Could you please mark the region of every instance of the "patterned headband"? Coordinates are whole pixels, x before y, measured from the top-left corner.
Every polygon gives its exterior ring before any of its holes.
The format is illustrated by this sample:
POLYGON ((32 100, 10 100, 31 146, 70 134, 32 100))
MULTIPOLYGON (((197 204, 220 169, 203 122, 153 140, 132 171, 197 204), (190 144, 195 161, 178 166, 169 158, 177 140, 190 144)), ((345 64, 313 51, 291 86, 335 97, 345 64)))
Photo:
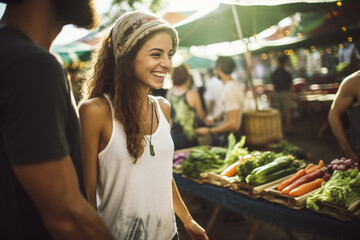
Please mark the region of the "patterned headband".
POLYGON ((178 45, 178 35, 176 30, 168 23, 164 20, 152 14, 146 12, 140 11, 134 11, 122 15, 116 22, 113 28, 112 33, 113 48, 115 57, 117 59, 122 56, 133 48, 139 40, 146 36, 152 32, 161 29, 167 29, 172 31, 174 53, 176 52, 178 45))

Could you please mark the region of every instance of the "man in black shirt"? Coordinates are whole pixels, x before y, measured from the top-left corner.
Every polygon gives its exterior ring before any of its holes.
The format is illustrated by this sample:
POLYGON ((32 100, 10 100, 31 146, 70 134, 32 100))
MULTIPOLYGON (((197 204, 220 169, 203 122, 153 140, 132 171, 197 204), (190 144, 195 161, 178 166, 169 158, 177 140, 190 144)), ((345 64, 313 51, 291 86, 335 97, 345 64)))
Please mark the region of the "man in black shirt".
POLYGON ((86 0, 71 1, 67 0, 0 0, 8 4, 3 17, 0 22, 0 239, 12 240, 29 239, 112 239, 110 233, 94 210, 86 201, 83 181, 80 139, 80 131, 77 113, 70 96, 71 92, 61 66, 49 52, 52 42, 65 24, 72 24, 90 29, 96 25, 96 19, 92 1, 86 0))
POLYGON ((271 82, 274 86, 274 90, 275 90, 274 94, 277 102, 277 106, 281 114, 285 127, 285 133, 290 133, 291 129, 291 110, 293 101, 292 96, 292 77, 290 72, 285 68, 290 62, 288 56, 284 55, 278 58, 278 63, 279 65, 276 70, 272 73, 271 78, 271 82))

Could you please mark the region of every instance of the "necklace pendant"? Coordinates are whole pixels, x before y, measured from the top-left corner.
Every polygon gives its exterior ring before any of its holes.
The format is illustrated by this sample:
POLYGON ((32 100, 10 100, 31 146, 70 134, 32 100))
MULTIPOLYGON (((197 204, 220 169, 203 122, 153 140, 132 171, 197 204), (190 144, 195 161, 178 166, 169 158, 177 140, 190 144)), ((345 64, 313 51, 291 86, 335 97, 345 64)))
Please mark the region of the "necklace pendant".
POLYGON ((151 156, 155 156, 154 148, 152 144, 149 145, 150 150, 150 154, 151 156))

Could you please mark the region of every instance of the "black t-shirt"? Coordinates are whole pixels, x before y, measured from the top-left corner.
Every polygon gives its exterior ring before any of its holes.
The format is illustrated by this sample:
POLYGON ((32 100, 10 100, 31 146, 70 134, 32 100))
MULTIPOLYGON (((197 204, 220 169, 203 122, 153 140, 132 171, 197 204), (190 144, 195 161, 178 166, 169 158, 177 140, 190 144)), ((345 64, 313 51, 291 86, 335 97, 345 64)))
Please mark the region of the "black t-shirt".
POLYGON ((34 204, 16 178, 11 165, 40 163, 70 155, 77 173, 81 192, 85 197, 81 159, 80 130, 78 116, 70 97, 70 90, 63 69, 55 57, 46 50, 32 43, 29 38, 17 30, 5 27, 0 29, 0 239, 38 239, 53 239, 43 225, 42 220, 34 204))
POLYGON ((291 89, 292 83, 292 77, 291 75, 285 68, 281 67, 275 70, 271 76, 271 82, 273 83, 274 87, 275 90, 279 92, 280 91, 288 91, 291 89))

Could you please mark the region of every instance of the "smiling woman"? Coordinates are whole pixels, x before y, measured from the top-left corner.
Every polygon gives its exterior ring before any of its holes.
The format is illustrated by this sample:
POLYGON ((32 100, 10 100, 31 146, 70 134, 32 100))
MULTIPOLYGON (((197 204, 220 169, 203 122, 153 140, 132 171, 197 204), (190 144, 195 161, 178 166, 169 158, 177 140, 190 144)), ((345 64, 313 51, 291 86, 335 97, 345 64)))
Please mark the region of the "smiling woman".
POLYGON ((163 98, 149 95, 150 88, 159 89, 163 87, 164 80, 172 65, 172 57, 177 50, 178 44, 177 32, 164 20, 150 13, 139 11, 123 14, 116 22, 97 53, 88 84, 87 100, 82 103, 79 109, 82 131, 82 146, 85 186, 88 194, 89 202, 96 208, 116 239, 141 239, 145 237, 149 239, 177 239, 177 232, 174 211, 184 224, 192 239, 208 240, 205 232, 192 218, 180 196, 172 176, 172 162, 174 151, 174 146, 170 133, 170 104, 163 98), (97 195, 100 202, 96 203, 97 195))

